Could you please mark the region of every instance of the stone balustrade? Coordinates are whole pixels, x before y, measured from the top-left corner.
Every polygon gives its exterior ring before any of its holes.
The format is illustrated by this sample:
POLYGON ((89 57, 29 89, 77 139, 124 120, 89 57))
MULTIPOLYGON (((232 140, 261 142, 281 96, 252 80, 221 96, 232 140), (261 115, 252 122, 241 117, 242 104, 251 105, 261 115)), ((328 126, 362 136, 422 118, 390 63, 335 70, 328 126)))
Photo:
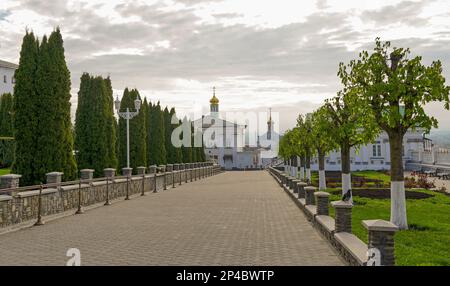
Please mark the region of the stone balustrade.
POLYGON ((308 219, 330 243, 350 265, 362 266, 367 265, 374 265, 391 266, 395 265, 394 246, 394 236, 399 228, 390 222, 382 220, 366 220, 362 221, 363 226, 368 230, 368 244, 366 244, 352 233, 352 210, 353 206, 350 202, 339 201, 331 202, 331 205, 334 209, 334 218, 329 215, 329 200, 330 194, 326 192, 316 192, 316 188, 309 186, 304 182, 293 180, 288 169, 284 172, 269 166, 268 171, 296 203, 308 219), (290 184, 294 184, 293 190, 290 184))
MULTIPOLYGON (((144 167, 137 167, 137 175, 132 176, 132 168, 122 168, 122 176, 116 176, 116 168, 107 168, 103 170, 104 178, 93 178, 94 170, 86 169, 80 171, 80 180, 72 182, 62 182, 63 173, 53 172, 47 174, 47 184, 43 185, 42 193, 39 186, 19 187, 20 175, 12 174, 0 176, 0 229, 22 223, 31 223, 38 218, 39 211, 42 217, 79 209, 89 206, 109 205, 110 201, 143 194, 149 192, 158 192, 173 186, 165 183, 181 184, 188 182, 195 173, 186 168, 175 167, 175 171, 167 172, 165 164, 158 167, 151 165, 147 174, 144 167)), ((203 168, 209 168, 211 176, 221 173, 221 167, 208 162, 203 164, 203 168)), ((191 170, 199 171, 199 168, 191 170)))

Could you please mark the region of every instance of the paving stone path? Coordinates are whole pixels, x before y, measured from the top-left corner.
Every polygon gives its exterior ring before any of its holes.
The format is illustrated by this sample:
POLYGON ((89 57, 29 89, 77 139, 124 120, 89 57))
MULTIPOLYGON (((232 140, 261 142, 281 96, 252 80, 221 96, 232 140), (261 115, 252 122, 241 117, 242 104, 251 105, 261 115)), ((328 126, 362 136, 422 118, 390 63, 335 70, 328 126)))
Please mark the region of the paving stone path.
POLYGON ((75 215, 47 222, 44 226, 34 227, 0 235, 0 265, 64 265, 68 259, 65 254, 69 248, 78 248, 81 253, 81 265, 343 265, 342 261, 329 245, 307 221, 301 212, 288 196, 265 171, 248 171, 246 172, 228 172, 155 194, 150 193, 143 197, 134 197, 129 201, 121 201, 107 207, 101 207, 87 211, 81 215, 75 215))

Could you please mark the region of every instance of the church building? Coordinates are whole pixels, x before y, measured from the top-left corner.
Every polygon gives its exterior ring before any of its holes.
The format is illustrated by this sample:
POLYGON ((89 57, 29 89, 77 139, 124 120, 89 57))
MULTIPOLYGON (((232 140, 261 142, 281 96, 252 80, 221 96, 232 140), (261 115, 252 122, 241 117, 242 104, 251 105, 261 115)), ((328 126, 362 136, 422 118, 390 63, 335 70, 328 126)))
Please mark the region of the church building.
MULTIPOLYGON (((220 117, 219 108, 219 100, 216 96, 215 88, 213 88, 213 96, 210 100, 210 114, 201 116, 203 117, 194 121, 193 125, 197 132, 201 132, 203 136, 203 143, 205 147, 205 153, 207 160, 211 160, 215 162, 225 169, 230 170, 259 169, 264 166, 262 155, 271 155, 263 153, 270 150, 270 148, 261 147, 259 143, 255 146, 250 146, 246 140, 248 137, 247 131, 248 126, 225 120, 220 117)), ((268 134, 264 135, 271 137, 269 128, 268 134)), ((272 155, 276 158, 276 152, 272 155)))

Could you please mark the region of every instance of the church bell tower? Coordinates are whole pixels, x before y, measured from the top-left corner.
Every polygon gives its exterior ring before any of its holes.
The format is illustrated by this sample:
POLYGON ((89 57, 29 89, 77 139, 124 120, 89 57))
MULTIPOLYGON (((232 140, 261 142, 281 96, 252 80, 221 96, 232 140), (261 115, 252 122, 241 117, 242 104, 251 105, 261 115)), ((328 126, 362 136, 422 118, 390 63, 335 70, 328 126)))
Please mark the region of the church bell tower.
POLYGON ((210 112, 211 116, 216 117, 218 117, 219 111, 219 101, 215 94, 216 87, 213 87, 213 96, 210 100, 210 112))

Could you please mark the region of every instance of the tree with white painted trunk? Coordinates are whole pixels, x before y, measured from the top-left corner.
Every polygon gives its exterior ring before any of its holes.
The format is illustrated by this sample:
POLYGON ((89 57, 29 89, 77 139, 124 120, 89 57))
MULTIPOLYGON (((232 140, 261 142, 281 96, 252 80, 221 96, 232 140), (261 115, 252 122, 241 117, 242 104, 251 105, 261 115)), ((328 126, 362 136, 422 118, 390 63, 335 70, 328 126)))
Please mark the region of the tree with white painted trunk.
POLYGON ((296 129, 298 130, 297 136, 300 148, 299 153, 302 153, 304 158, 304 163, 306 175, 306 180, 309 184, 311 181, 311 159, 313 146, 311 134, 312 133, 312 129, 311 114, 306 114, 305 116, 300 114, 297 120, 297 125, 296 129))
POLYGON ((351 148, 357 148, 374 140, 375 136, 380 132, 370 115, 364 114, 364 105, 361 99, 356 95, 352 93, 347 93, 343 90, 338 92, 337 96, 331 99, 325 100, 324 111, 333 119, 334 127, 329 133, 335 143, 339 145, 341 155, 342 191, 342 199, 346 201, 353 202, 351 188, 351 148))
POLYGON ((333 119, 327 111, 325 106, 322 106, 313 113, 311 118, 312 122, 312 131, 311 135, 312 139, 312 143, 317 153, 318 162, 319 184, 319 190, 326 190, 325 162, 325 157, 326 153, 330 151, 335 150, 338 146, 333 139, 331 135, 333 131, 334 125, 333 119))
POLYGON ((280 138, 279 142, 279 146, 278 155, 284 160, 285 168, 285 173, 290 174, 291 170, 290 164, 292 156, 294 155, 293 149, 291 143, 292 132, 289 130, 287 130, 284 135, 280 138))
POLYGON ((367 110, 366 114, 371 113, 379 127, 388 134, 390 146, 391 172, 391 222, 395 224, 401 229, 408 229, 405 197, 403 159, 403 137, 408 130, 420 128, 427 133, 432 127, 437 128, 438 123, 435 118, 425 113, 423 106, 430 102, 443 102, 445 108, 449 110, 449 97, 450 87, 445 85, 445 79, 442 75, 442 66, 440 61, 435 61, 427 67, 421 63, 422 58, 418 56, 411 58, 409 49, 391 47, 389 42, 381 42, 377 37, 374 50, 370 55, 367 51, 360 52, 358 60, 353 60, 347 65, 341 63, 338 74, 344 86, 345 92, 357 95, 362 101, 367 110))

